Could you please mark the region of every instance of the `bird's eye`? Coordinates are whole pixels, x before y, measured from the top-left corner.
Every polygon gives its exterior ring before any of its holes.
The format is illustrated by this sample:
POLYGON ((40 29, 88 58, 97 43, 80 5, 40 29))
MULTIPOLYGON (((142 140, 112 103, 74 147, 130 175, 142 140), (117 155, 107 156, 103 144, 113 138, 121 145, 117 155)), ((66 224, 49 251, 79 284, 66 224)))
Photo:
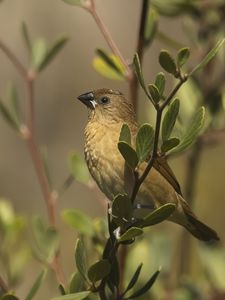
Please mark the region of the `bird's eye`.
POLYGON ((105 96, 99 99, 100 104, 106 104, 110 102, 110 99, 107 97, 105 96))

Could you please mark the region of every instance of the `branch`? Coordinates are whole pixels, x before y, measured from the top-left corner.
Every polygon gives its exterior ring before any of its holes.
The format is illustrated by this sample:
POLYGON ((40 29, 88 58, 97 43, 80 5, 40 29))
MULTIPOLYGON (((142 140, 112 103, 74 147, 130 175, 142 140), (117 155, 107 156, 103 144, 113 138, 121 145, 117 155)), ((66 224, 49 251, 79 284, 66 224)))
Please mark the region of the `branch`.
MULTIPOLYGON (((22 124, 20 128, 20 132, 23 138, 26 142, 36 173, 48 211, 48 218, 50 226, 56 228, 56 214, 55 199, 56 201, 55 192, 51 191, 47 177, 44 168, 39 148, 36 141, 35 129, 35 125, 34 98, 34 82, 36 78, 36 73, 32 71, 27 71, 20 61, 12 51, 0 40, 0 48, 16 68, 19 73, 24 81, 27 91, 27 117, 26 124, 22 124)), ((64 278, 61 265, 58 258, 57 254, 54 258, 52 263, 53 269, 59 282, 64 282, 64 278)))
POLYGON ((114 55, 116 55, 120 60, 126 71, 126 75, 125 73, 126 78, 128 81, 131 80, 131 69, 130 67, 121 53, 118 47, 114 41, 108 29, 104 23, 98 12, 96 8, 95 1, 96 0, 89 0, 90 4, 85 5, 84 8, 89 12, 90 12, 95 21, 105 40, 112 51, 114 55))

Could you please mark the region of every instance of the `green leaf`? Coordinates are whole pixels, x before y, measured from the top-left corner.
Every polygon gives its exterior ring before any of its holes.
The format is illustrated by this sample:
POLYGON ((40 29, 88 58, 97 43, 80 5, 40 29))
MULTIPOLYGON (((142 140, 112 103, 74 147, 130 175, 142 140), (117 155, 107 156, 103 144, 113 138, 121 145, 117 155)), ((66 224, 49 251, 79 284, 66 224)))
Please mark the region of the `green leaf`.
POLYGON ((78 6, 82 6, 84 4, 84 0, 61 0, 64 2, 71 5, 78 6))
POLYGON ((0 100, 0 112, 5 120, 12 128, 17 130, 19 129, 18 127, 17 120, 16 122, 15 118, 5 105, 1 99, 0 100))
POLYGON ((62 214, 62 216, 65 222, 71 226, 79 231, 79 233, 86 235, 84 236, 93 237, 95 233, 95 232, 92 221, 87 215, 78 210, 64 210, 62 214))
POLYGON ((74 152, 74 153, 71 154, 69 158, 69 164, 70 170, 74 178, 79 182, 85 184, 89 181, 90 177, 88 169, 85 162, 79 155, 74 152))
POLYGON ((14 119, 17 124, 18 129, 19 127, 22 119, 20 107, 19 103, 19 99, 16 87, 14 84, 11 84, 9 87, 9 96, 11 104, 13 116, 14 119))
POLYGON ((156 85, 152 84, 149 84, 148 87, 149 92, 154 103, 158 103, 160 100, 160 96, 159 91, 156 85))
POLYGON ((187 61, 190 55, 190 49, 188 48, 182 48, 178 51, 177 58, 177 65, 179 68, 183 66, 187 61))
POLYGON ((166 203, 168 204, 163 205, 156 209, 145 217, 144 219, 140 221, 140 224, 142 227, 146 227, 154 225, 160 223, 165 220, 169 218, 176 208, 176 205, 171 203, 166 203))
POLYGON ((121 129, 120 134, 119 141, 121 142, 125 142, 130 145, 131 145, 131 133, 128 125, 127 124, 123 124, 121 129))
POLYGON ((139 277, 143 264, 141 263, 137 268, 130 281, 127 287, 123 293, 124 296, 127 292, 128 291, 133 288, 133 287, 136 283, 139 277))
POLYGON ((53 43, 53 44, 47 52, 44 58, 40 64, 38 68, 39 71, 42 71, 55 57, 61 50, 65 45, 67 43, 68 39, 67 37, 61 37, 53 43))
POLYGON ((33 285, 25 299, 25 300, 29 300, 33 299, 36 294, 38 291, 41 285, 42 284, 47 273, 46 269, 45 271, 44 269, 38 276, 35 281, 33 285))
POLYGON ((135 151, 130 145, 125 142, 119 142, 118 144, 118 148, 121 154, 125 160, 127 164, 131 169, 135 169, 138 163, 138 159, 137 154, 135 151))
POLYGON ((85 282, 83 278, 80 273, 74 273, 70 281, 69 288, 69 293, 75 293, 80 292, 85 290, 85 282))
POLYGON ((139 57, 137 53, 135 53, 133 61, 133 64, 135 71, 136 74, 139 82, 141 86, 145 92, 148 97, 150 97, 150 95, 147 89, 145 84, 143 75, 140 62, 139 57))
POLYGON ((114 217, 114 221, 119 225, 121 225, 131 220, 133 208, 133 206, 129 198, 126 194, 120 194, 116 196, 112 203, 112 216, 114 217))
POLYGON ((190 124, 180 142, 178 146, 170 151, 170 153, 177 153, 185 150, 191 146, 193 144, 202 128, 204 123, 205 113, 205 109, 204 107, 200 107, 196 112, 191 121, 190 120, 190 124))
POLYGON ((3 300, 19 300, 19 298, 12 294, 8 294, 10 293, 3 295, 0 299, 3 300))
POLYGON ((98 72, 103 76, 111 79, 120 80, 124 80, 125 72, 124 66, 122 64, 119 58, 113 54, 100 49, 97 49, 96 52, 98 56, 93 60, 93 66, 97 72, 98 72))
POLYGON ((130 228, 123 234, 122 234, 118 240, 118 242, 122 242, 131 240, 142 234, 143 234, 143 230, 140 228, 136 227, 132 227, 130 228))
POLYGON ((165 115, 163 119, 162 125, 162 129, 161 134, 163 142, 165 142, 170 136, 174 127, 179 111, 180 103, 179 99, 176 98, 169 106, 165 115))
POLYGON ((144 37, 145 47, 150 46, 150 45, 154 39, 157 30, 158 24, 158 14, 156 10, 150 6, 149 10, 148 8, 148 13, 145 28, 144 37))
POLYGON ((159 72, 156 77, 155 81, 155 85, 158 89, 160 97, 162 97, 163 93, 164 93, 165 85, 165 76, 163 72, 159 72))
POLYGON ((137 134, 136 141, 136 150, 139 161, 140 162, 142 162, 149 158, 151 151, 153 147, 154 135, 154 130, 150 124, 143 124, 140 128, 137 134))
POLYGON ((37 244, 39 248, 48 259, 52 258, 55 254, 58 249, 59 242, 59 238, 58 233, 55 228, 49 227, 45 225, 40 217, 35 217, 33 220, 32 224, 34 236, 36 240, 37 244))
POLYGON ((159 58, 159 62, 162 68, 169 73, 176 75, 177 73, 176 69, 176 65, 173 58, 172 57, 170 53, 166 50, 161 50, 160 53, 159 58))
POLYGON ((84 279, 86 282, 87 280, 87 270, 86 253, 85 248, 83 243, 82 240, 78 239, 76 243, 75 250, 75 260, 77 268, 79 272, 84 279))
POLYGON ((86 298, 92 293, 89 291, 82 291, 84 292, 75 293, 62 296, 52 298, 51 300, 81 300, 86 298))
POLYGON ((60 293, 62 294, 60 295, 66 295, 66 292, 65 287, 61 284, 59 284, 58 288, 60 293))
POLYGON ((24 42, 28 50, 28 53, 30 53, 32 48, 32 46, 29 34, 26 23, 23 21, 22 20, 21 27, 21 31, 24 42))
POLYGON ((181 141, 177 138, 173 138, 169 139, 163 142, 162 147, 161 145, 161 150, 164 154, 165 153, 178 146, 180 142, 181 141))
POLYGON ((147 282, 144 286, 137 291, 135 292, 127 298, 125 299, 133 299, 139 297, 147 292, 152 287, 160 272, 160 270, 157 270, 153 275, 147 282))
POLYGON ((33 44, 32 43, 31 60, 31 64, 32 68, 36 71, 38 71, 46 57, 47 52, 47 48, 46 41, 42 38, 38 38, 40 39, 35 40, 33 44))
POLYGON ((91 266, 88 271, 88 277, 91 282, 96 282, 103 279, 104 278, 110 273, 111 267, 111 266, 108 260, 106 259, 102 259, 91 266))
POLYGON ((223 45, 223 44, 225 40, 225 38, 223 39, 216 44, 215 46, 205 57, 190 73, 190 75, 192 75, 199 70, 205 67, 215 56, 219 51, 223 45))

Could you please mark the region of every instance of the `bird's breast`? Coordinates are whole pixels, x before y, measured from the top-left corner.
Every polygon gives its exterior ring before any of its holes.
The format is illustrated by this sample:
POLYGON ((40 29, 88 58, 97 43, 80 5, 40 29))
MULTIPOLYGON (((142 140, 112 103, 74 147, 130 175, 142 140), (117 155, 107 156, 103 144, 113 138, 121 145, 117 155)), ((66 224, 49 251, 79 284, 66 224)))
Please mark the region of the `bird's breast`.
POLYGON ((114 196, 120 193, 125 193, 124 180, 124 161, 118 150, 117 145, 121 126, 117 124, 109 128, 100 124, 94 124, 88 124, 85 131, 85 145, 84 149, 85 157, 89 170, 93 178, 97 183, 99 187, 106 196, 111 200, 113 200, 114 196))

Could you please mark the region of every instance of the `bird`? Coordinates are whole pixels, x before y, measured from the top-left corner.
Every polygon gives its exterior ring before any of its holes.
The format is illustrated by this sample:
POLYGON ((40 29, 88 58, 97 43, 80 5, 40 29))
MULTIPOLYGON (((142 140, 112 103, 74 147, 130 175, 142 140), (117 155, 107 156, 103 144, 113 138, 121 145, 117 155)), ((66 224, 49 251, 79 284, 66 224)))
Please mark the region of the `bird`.
MULTIPOLYGON (((88 92, 84 93, 77 97, 88 109, 88 121, 84 131, 85 140, 84 143, 84 154, 88 169, 95 182, 108 199, 112 201, 119 194, 126 194, 131 197, 134 182, 134 176, 118 149, 118 143, 121 129, 124 123, 128 125, 132 136, 132 144, 134 145, 139 126, 138 125, 135 112, 132 103, 119 91, 105 88, 101 88, 88 92)), ((216 232, 198 219, 182 196, 181 188, 176 178, 165 157, 158 155, 155 160, 153 166, 141 186, 135 199, 136 203, 143 204, 147 204, 154 209, 158 208, 167 203, 171 203, 175 204, 175 209, 168 220, 178 224, 184 227, 196 238, 203 241, 218 241, 219 238, 216 232)), ((142 173, 146 167, 147 162, 142 162, 138 168, 138 172, 142 173)))

